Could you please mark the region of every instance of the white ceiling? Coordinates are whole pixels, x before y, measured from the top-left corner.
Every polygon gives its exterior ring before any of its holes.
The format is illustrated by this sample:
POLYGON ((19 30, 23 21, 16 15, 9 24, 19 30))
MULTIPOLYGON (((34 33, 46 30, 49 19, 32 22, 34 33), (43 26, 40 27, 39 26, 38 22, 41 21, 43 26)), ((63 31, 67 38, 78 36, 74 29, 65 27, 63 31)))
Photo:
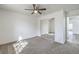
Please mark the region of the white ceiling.
MULTIPOLYGON (((46 14, 57 11, 58 10, 64 9, 65 11, 70 12, 68 11, 79 9, 79 4, 39 4, 39 7, 42 8, 46 8, 47 10, 46 11, 42 11, 42 14, 46 14)), ((3 9, 16 12, 20 13, 29 14, 32 12, 27 10, 26 12, 24 9, 32 9, 32 4, 0 4, 0 9, 3 9)))

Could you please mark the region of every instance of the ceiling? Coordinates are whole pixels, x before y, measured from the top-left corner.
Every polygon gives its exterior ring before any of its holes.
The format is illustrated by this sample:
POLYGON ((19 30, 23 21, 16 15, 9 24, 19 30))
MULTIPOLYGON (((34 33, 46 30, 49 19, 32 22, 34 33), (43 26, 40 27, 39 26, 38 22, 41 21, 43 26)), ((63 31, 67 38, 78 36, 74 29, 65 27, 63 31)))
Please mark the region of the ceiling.
MULTIPOLYGON (((42 14, 46 14, 57 11, 58 10, 64 9, 65 11, 70 12, 68 11, 79 9, 79 4, 39 4, 39 7, 42 8, 46 8, 47 10, 46 11, 42 11, 42 14)), ((11 11, 20 13, 27 14, 27 15, 31 13, 32 12, 28 10, 26 11, 23 9, 31 9, 32 8, 32 4, 0 4, 0 9, 8 10, 11 11)))

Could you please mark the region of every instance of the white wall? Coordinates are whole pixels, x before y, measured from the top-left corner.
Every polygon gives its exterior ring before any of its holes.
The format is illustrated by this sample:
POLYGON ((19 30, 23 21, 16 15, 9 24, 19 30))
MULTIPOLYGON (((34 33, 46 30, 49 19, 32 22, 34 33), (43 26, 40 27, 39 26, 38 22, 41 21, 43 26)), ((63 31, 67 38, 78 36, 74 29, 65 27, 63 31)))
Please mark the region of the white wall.
POLYGON ((64 34, 66 34, 65 31, 65 23, 66 25, 65 20, 65 14, 63 10, 61 10, 56 12, 43 16, 40 17, 40 20, 48 19, 55 18, 55 41, 61 43, 65 43, 66 36, 65 38, 66 35, 64 34))
POLYGON ((72 16, 76 16, 79 15, 79 9, 75 10, 73 10, 68 12, 67 15, 68 17, 72 16))
POLYGON ((66 35, 65 29, 66 31, 65 27, 66 23, 65 25, 65 16, 63 11, 62 11, 58 12, 58 14, 56 15, 55 22, 55 40, 56 42, 65 43, 66 37, 66 36, 65 33, 66 35))
POLYGON ((29 16, 16 13, 8 11, 2 10, 0 10, 0 44, 6 44, 4 43, 12 42, 18 40, 18 37, 21 36, 22 36, 23 39, 25 39, 36 36, 39 34, 38 31, 38 22, 37 18, 33 16, 29 16))

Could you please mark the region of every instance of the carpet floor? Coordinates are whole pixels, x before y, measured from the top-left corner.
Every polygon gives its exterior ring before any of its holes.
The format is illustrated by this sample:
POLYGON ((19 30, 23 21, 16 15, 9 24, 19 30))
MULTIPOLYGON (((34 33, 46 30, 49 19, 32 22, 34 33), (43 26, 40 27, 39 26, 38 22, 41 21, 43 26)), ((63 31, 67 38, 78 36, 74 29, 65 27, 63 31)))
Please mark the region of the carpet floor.
POLYGON ((0 46, 0 53, 3 54, 79 54, 79 44, 75 44, 69 43, 68 42, 64 44, 62 44, 54 42, 54 37, 52 36, 47 36, 49 35, 46 36, 36 37, 28 39, 18 42, 10 44, 0 46))

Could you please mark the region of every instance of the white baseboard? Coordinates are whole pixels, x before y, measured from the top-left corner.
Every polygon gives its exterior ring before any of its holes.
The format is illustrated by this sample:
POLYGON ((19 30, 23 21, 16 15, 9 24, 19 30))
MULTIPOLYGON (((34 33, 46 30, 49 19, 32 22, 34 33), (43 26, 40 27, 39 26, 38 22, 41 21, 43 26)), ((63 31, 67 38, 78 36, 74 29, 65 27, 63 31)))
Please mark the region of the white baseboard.
POLYGON ((63 44, 66 42, 58 41, 59 40, 55 40, 53 41, 63 44))
POLYGON ((73 41, 71 40, 67 40, 67 42, 77 44, 79 44, 79 42, 74 40, 73 41))

